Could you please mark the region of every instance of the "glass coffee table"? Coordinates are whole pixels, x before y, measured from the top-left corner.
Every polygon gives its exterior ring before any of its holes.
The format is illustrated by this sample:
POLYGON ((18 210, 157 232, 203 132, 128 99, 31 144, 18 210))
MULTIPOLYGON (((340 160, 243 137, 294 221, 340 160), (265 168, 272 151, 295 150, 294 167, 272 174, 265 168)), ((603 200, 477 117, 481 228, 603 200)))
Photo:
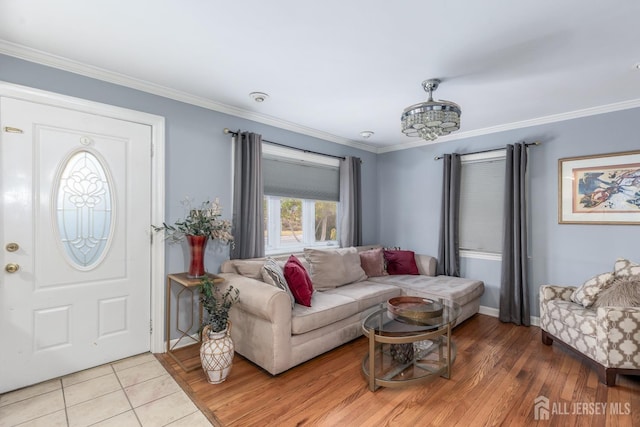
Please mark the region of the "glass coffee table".
POLYGON ((362 360, 362 371, 368 382, 369 390, 374 391, 380 387, 398 387, 432 380, 438 377, 450 378, 452 365, 456 356, 456 345, 451 339, 451 332, 460 313, 460 305, 454 302, 442 299, 429 300, 423 299, 428 303, 440 308, 427 318, 419 318, 399 316, 395 309, 384 303, 364 320, 362 325, 364 334, 369 340, 368 352, 362 360))

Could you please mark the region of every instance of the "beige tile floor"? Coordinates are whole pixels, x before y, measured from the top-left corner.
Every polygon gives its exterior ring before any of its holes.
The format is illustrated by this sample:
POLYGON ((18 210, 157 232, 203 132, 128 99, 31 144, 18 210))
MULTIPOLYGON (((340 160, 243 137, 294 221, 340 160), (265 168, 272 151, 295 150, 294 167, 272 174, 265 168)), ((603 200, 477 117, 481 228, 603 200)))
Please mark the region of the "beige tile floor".
POLYGON ((33 427, 40 426, 52 427, 63 426, 75 427, 86 426, 109 426, 124 427, 135 426, 152 427, 169 426, 173 427, 182 426, 196 427, 212 425, 152 354, 146 353, 141 355, 83 371, 4 394, 0 395, 0 427, 25 426, 33 427))

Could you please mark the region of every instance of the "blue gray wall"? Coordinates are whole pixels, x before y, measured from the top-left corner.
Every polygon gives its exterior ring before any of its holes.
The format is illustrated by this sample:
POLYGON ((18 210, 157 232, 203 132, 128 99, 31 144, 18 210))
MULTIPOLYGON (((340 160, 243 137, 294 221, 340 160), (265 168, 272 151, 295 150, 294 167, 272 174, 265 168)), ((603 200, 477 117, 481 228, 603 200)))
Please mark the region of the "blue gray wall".
MULTIPOLYGON (((640 238, 640 227, 629 225, 588 225, 558 224, 558 170, 557 163, 559 158, 635 150, 639 150, 640 109, 632 109, 509 131, 382 154, 378 157, 378 180, 380 184, 380 238, 382 244, 414 249, 418 252, 437 255, 442 177, 442 161, 434 161, 434 156, 454 152, 464 153, 504 146, 509 143, 542 141, 543 145, 529 149, 530 195, 530 275, 532 314, 539 315, 539 286, 543 284, 579 285, 589 278, 599 273, 612 270, 617 256, 640 262, 640 251, 637 243, 640 238)), ((499 307, 500 261, 463 258, 461 262, 462 276, 485 280, 486 290, 480 305, 495 308, 499 307)))
MULTIPOLYGON (((640 260, 637 240, 640 236, 640 227, 619 225, 561 225, 557 223, 557 162, 558 158, 640 149, 637 136, 640 120, 640 109, 628 110, 504 132, 377 155, 364 151, 288 131, 71 73, 6 56, 0 54, 0 80, 163 116, 166 120, 166 219, 171 222, 183 215, 179 201, 186 196, 201 199, 219 197, 227 212, 231 204, 230 137, 222 133, 223 128, 248 130, 263 134, 264 138, 289 145, 339 155, 356 155, 363 159, 363 226, 364 243, 378 243, 409 248, 421 253, 437 255, 442 162, 433 160, 434 156, 449 152, 467 152, 498 147, 518 141, 542 141, 544 145, 530 149, 531 207, 530 270, 532 313, 538 315, 538 288, 542 283, 578 284, 598 273, 611 270, 616 257, 627 257, 636 261, 640 260)), ((497 309, 499 296, 500 262, 475 259, 462 259, 463 276, 484 280, 487 288, 480 304, 497 309)), ((184 271, 186 265, 183 247, 169 245, 166 258, 166 272, 184 271)), ((217 253, 209 249, 205 262, 208 270, 217 271, 228 252, 217 253)))
MULTIPOLYGON (((158 115, 165 117, 166 133, 166 218, 169 223, 185 216, 180 201, 188 196, 202 202, 218 196, 225 211, 223 215, 229 219, 231 206, 231 136, 223 133, 224 128, 247 130, 262 134, 264 139, 292 146, 335 155, 352 155, 362 158, 363 206, 363 236, 365 245, 379 241, 378 226, 377 154, 281 129, 143 92, 0 54, 0 81, 22 85, 84 99, 158 115)), ((186 266, 186 249, 179 245, 167 245, 166 273, 185 271, 186 266)), ((222 261, 228 258, 228 249, 217 250, 210 244, 207 249, 205 263, 207 270, 217 272, 222 261)))

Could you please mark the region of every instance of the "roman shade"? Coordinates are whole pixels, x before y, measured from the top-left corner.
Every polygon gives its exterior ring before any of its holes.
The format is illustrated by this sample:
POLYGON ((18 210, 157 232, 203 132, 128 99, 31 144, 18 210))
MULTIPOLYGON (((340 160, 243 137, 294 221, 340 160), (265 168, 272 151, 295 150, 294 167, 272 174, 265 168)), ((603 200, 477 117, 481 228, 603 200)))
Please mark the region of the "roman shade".
POLYGON ((263 168, 264 194, 273 196, 286 197, 314 200, 339 201, 340 192, 339 183, 339 170, 338 166, 327 165, 289 158, 263 153, 263 168))

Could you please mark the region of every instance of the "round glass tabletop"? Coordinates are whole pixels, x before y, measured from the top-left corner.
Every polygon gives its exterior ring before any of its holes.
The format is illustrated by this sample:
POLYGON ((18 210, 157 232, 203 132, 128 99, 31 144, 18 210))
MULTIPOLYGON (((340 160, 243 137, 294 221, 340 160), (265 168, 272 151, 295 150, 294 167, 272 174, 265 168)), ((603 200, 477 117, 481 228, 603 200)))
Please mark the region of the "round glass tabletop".
POLYGON ((381 304, 380 308, 368 316, 363 322, 363 327, 365 331, 372 330, 377 334, 382 335, 398 335, 402 336, 425 333, 439 329, 448 325, 453 327, 460 314, 460 305, 452 301, 443 299, 435 300, 424 300, 441 304, 442 312, 435 316, 418 320, 410 317, 406 317, 397 314, 388 309, 388 303, 381 304))

